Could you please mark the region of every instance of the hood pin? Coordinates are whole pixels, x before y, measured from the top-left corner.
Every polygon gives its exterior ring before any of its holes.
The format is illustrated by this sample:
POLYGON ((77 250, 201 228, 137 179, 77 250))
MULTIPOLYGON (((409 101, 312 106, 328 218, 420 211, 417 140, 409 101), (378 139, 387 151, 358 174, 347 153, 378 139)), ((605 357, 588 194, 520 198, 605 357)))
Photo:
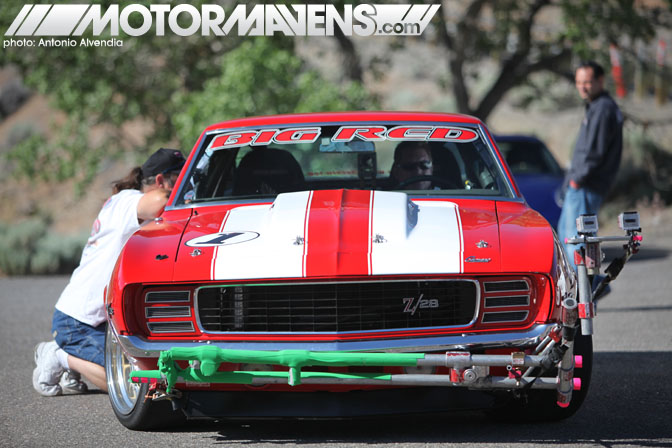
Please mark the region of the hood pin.
POLYGON ((376 234, 373 240, 373 243, 377 243, 378 244, 382 243, 386 243, 387 241, 384 236, 380 234, 376 234))

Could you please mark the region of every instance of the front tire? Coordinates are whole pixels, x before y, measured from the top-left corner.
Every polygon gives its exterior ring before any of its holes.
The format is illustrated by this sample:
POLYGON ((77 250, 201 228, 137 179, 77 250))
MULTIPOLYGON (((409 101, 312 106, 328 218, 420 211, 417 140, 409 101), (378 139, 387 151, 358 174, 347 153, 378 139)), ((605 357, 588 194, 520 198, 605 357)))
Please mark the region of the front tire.
POLYGON ((119 421, 126 427, 133 430, 153 430, 181 424, 185 421, 185 415, 180 411, 174 411, 169 401, 154 402, 149 398, 145 398, 149 390, 149 383, 137 384, 129 381, 130 375, 134 368, 124 353, 118 341, 112 331, 111 326, 108 322, 105 345, 105 366, 109 398, 114 412, 119 421))
MULTIPOLYGON (((587 395, 589 388, 592 370, 593 358, 593 351, 592 336, 585 336, 578 334, 575 340, 574 354, 583 356, 583 367, 574 369, 574 378, 581 378, 581 389, 574 391, 568 408, 562 408, 556 404, 557 392, 553 390, 531 390, 521 396, 513 397, 509 394, 505 397, 503 405, 491 411, 490 415, 495 419, 510 422, 528 422, 559 421, 570 417, 576 413, 581 406, 587 395)), ((558 370, 555 370, 548 375, 556 375, 558 370)))

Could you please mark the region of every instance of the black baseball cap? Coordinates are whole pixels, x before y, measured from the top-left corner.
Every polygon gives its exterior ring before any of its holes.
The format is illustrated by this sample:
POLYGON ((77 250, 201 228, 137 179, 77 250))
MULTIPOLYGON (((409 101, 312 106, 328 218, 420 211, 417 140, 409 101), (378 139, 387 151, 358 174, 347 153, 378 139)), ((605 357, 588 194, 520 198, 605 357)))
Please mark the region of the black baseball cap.
POLYGON ((148 159, 142 166, 142 176, 145 178, 171 172, 180 171, 185 163, 185 159, 183 155, 179 150, 166 148, 160 148, 148 158, 148 159))

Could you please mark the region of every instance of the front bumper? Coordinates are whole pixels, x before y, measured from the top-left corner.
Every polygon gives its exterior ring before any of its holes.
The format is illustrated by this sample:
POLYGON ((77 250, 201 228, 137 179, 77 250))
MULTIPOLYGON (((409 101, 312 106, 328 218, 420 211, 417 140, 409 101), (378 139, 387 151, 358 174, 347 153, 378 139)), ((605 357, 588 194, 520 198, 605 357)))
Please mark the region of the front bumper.
POLYGON ((580 380, 572 377, 575 363, 581 364, 580 357, 573 357, 573 336, 567 340, 563 338, 563 345, 555 348, 555 343, 560 340, 559 325, 539 326, 525 338, 513 338, 504 343, 500 333, 493 347, 514 347, 511 354, 475 354, 467 349, 483 348, 492 342, 480 339, 480 346, 473 339, 458 346, 459 350, 450 351, 432 346, 430 350, 419 351, 417 344, 412 352, 408 352, 410 341, 402 341, 403 351, 399 346, 387 347, 387 351, 360 350, 356 351, 308 351, 303 344, 301 349, 278 349, 272 350, 221 348, 213 344, 190 344, 185 347, 172 347, 159 353, 157 370, 134 370, 129 381, 137 383, 151 383, 156 391, 154 399, 179 399, 181 393, 174 388, 177 383, 202 383, 208 386, 217 383, 257 386, 283 383, 293 387, 302 384, 320 385, 409 386, 437 386, 460 387, 478 390, 557 389, 559 406, 568 407, 572 392, 581 388, 580 380), (314 366, 339 367, 397 367, 419 369, 429 368, 431 373, 427 374, 416 371, 400 374, 356 372, 340 373, 329 371, 301 371, 305 367, 314 366), (225 364, 284 366, 289 370, 251 370, 220 371, 220 365, 225 364), (558 375, 554 377, 535 376, 532 372, 536 369, 546 372, 558 365, 558 375), (503 368, 509 371, 507 376, 492 376, 490 368, 503 368), (448 373, 436 371, 437 368, 448 368, 448 373), (526 344, 532 349, 525 353, 526 344))
POLYGON ((555 389, 558 383, 556 378, 541 378, 523 377, 521 370, 552 365, 551 355, 527 355, 523 352, 515 352, 509 355, 473 355, 468 352, 447 352, 443 354, 408 353, 338 352, 314 352, 303 350, 264 351, 223 349, 206 345, 193 348, 173 348, 160 354, 157 370, 131 372, 132 382, 165 382, 166 390, 169 394, 177 382, 223 383, 256 385, 286 383, 292 386, 303 384, 395 385, 400 386, 464 386, 476 389, 510 389, 528 386, 536 388, 555 389), (450 367, 450 374, 425 374, 343 373, 302 371, 303 367, 312 366, 341 367, 393 366, 398 367, 450 367), (218 371, 222 363, 244 363, 287 366, 288 371, 218 371), (490 367, 506 367, 510 372, 508 377, 489 376, 490 367), (176 361, 189 361, 189 366, 185 368, 180 367, 176 361))
MULTIPOLYGON (((287 350, 306 350, 318 352, 331 351, 357 351, 410 353, 415 352, 456 351, 475 351, 492 348, 524 348, 538 345, 558 325, 552 324, 538 324, 525 331, 515 332, 503 332, 479 334, 468 334, 422 338, 394 339, 370 341, 330 342, 218 342, 207 344, 222 349, 270 351, 287 350)), ((203 341, 188 342, 169 340, 156 342, 137 336, 115 335, 126 354, 133 358, 158 358, 161 352, 176 348, 192 348, 204 345, 203 341)))

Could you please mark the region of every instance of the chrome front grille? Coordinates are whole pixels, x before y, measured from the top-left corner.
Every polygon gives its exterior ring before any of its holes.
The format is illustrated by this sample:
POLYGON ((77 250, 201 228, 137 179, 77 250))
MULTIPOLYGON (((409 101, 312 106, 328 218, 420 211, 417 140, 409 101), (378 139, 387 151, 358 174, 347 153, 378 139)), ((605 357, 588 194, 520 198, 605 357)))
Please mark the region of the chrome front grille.
POLYGON ((197 290, 196 301, 199 325, 205 332, 296 332, 315 333, 368 331, 413 328, 467 326, 476 320, 480 297, 478 283, 470 280, 441 280, 437 281, 402 281, 396 282, 332 283, 254 285, 241 285, 204 287, 197 290))

